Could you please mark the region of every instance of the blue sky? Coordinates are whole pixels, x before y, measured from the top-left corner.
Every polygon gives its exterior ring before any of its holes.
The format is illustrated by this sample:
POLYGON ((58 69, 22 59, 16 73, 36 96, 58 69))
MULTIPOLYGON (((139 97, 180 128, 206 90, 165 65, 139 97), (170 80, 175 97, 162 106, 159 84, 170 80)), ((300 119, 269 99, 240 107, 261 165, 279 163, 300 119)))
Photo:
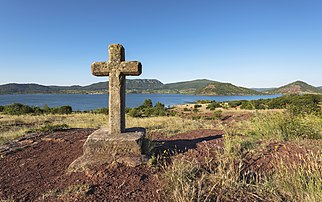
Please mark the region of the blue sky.
POLYGON ((139 78, 154 78, 166 83, 204 78, 249 87, 277 87, 296 80, 302 80, 316 86, 322 86, 322 0, 187 0, 183 1, 165 0, 125 0, 121 1, 99 0, 0 0, 0 84, 15 82, 20 83, 35 83, 55 85, 70 85, 75 84, 84 85, 107 80, 107 78, 95 77, 90 74, 90 63, 107 60, 107 44, 120 43, 124 45, 126 52, 126 60, 140 60, 143 65, 143 73, 139 78))

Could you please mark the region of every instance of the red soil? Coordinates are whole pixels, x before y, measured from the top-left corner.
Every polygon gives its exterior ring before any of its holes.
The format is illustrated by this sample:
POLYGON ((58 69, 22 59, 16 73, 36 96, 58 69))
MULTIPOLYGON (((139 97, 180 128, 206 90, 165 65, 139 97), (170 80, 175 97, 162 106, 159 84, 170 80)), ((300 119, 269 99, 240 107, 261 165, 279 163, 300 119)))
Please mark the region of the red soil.
MULTIPOLYGON (((12 142, 4 147, 0 148, 0 186, 0 199, 13 199, 17 201, 120 201, 167 201, 167 197, 163 190, 163 184, 160 175, 162 171, 158 171, 146 165, 139 166, 133 168, 124 166, 120 164, 104 165, 95 172, 66 174, 66 170, 70 163, 78 157, 82 155, 82 147, 88 135, 92 133, 95 129, 71 129, 47 134, 33 134, 12 142), (74 186, 82 189, 81 190, 65 191, 74 186), (86 188, 81 188, 84 184, 86 188)), ((166 151, 171 155, 183 155, 203 161, 209 153, 209 149, 217 149, 222 147, 223 143, 223 131, 215 130, 197 130, 167 138, 161 134, 154 133, 150 135, 154 141, 160 145, 158 149, 160 153, 166 151)), ((260 154, 250 156, 247 160, 245 169, 258 168, 265 170, 271 169, 272 163, 276 156, 296 156, 296 154, 308 152, 306 148, 286 143, 272 143, 260 154)))

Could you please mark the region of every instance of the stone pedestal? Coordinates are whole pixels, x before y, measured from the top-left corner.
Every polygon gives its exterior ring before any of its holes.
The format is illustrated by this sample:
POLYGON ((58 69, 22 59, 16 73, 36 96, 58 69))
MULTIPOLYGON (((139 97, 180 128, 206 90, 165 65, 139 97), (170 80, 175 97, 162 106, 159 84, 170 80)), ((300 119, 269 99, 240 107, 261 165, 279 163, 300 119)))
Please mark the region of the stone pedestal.
POLYGON ((126 129, 125 133, 117 134, 109 134, 108 128, 104 128, 97 130, 90 135, 83 146, 83 155, 70 164, 68 171, 73 172, 79 171, 83 171, 97 167, 104 164, 109 164, 113 162, 118 162, 133 167, 142 164, 144 160, 144 156, 142 153, 142 146, 145 135, 146 132, 144 128, 134 128, 126 129))

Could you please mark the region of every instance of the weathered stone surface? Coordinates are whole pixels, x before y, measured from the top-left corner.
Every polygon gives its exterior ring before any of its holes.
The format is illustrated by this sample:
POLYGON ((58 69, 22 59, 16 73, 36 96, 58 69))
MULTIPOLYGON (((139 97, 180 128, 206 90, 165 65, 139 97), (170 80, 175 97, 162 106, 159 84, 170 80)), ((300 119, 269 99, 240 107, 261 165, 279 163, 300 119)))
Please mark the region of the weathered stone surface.
POLYGON ((125 75, 140 75, 142 70, 142 66, 140 62, 135 61, 125 62, 125 52, 123 46, 119 44, 113 44, 109 46, 109 62, 94 62, 91 66, 92 74, 96 76, 109 76, 109 129, 100 129, 91 134, 86 141, 83 147, 84 152, 82 156, 74 161, 69 167, 69 171, 78 171, 87 170, 105 164, 109 164, 113 162, 119 162, 129 166, 135 166, 141 164, 143 160, 141 148, 145 135, 145 129, 141 128, 125 129, 125 102, 126 94, 125 95, 126 84, 125 75))
POLYGON ((146 132, 144 128, 135 128, 127 129, 125 133, 119 134, 110 134, 107 127, 97 130, 88 137, 83 147, 84 155, 77 159, 69 166, 68 170, 72 172, 79 171, 90 170, 101 165, 106 164, 110 164, 116 162, 123 163, 128 166, 136 166, 142 164, 145 160, 144 156, 141 151, 142 145, 146 132))
POLYGON ((96 76, 109 76, 109 130, 111 134, 117 133, 121 133, 125 131, 125 109, 126 95, 125 97, 126 83, 125 76, 128 75, 137 76, 141 74, 142 70, 142 66, 140 62, 135 61, 125 62, 125 52, 123 46, 119 44, 113 44, 109 46, 109 62, 94 62, 91 66, 92 74, 96 76))

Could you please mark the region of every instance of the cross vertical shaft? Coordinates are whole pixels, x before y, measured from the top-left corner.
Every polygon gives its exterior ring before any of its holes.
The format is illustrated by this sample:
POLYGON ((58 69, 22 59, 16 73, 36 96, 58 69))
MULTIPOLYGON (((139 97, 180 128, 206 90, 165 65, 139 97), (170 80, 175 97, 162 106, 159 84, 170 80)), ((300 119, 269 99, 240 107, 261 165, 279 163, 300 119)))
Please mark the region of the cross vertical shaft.
POLYGON ((125 75, 113 73, 109 75, 109 130, 111 134, 116 134, 120 133, 125 132, 125 102, 126 94, 125 96, 126 82, 125 75))

